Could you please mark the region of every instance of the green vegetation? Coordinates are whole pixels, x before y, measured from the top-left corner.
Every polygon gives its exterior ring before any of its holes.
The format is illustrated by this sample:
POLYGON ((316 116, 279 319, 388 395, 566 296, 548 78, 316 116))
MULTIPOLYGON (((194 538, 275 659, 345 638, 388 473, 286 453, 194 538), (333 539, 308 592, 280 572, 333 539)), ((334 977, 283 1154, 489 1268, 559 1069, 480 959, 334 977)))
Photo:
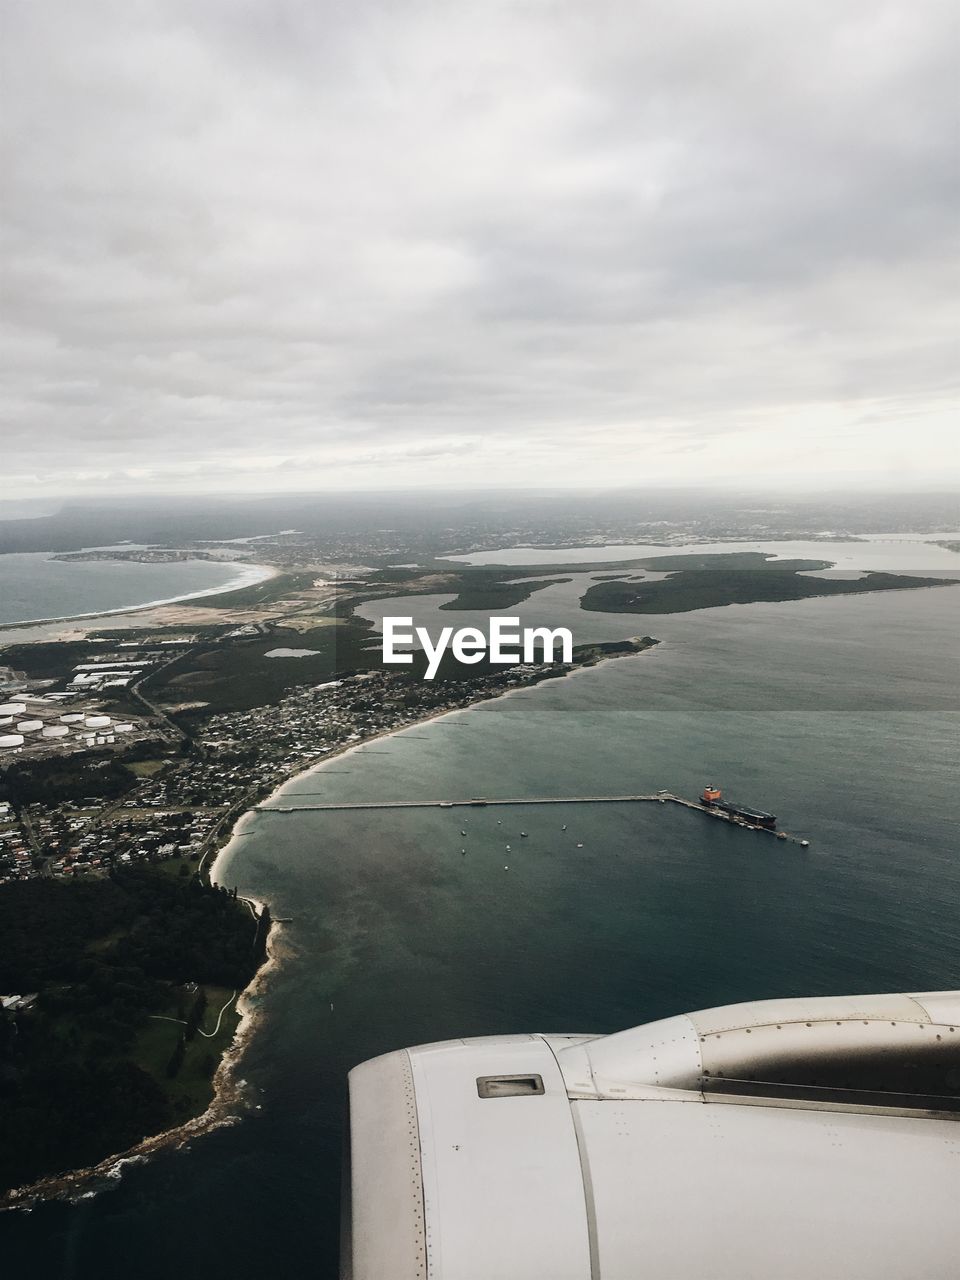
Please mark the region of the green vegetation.
MULTIPOLYGON (((564 575, 544 578, 542 566, 477 568, 433 562, 414 569, 388 568, 372 572, 335 603, 332 619, 300 631, 276 621, 262 625, 259 634, 229 638, 212 634, 164 669, 148 676, 141 687, 145 697, 167 706, 185 703, 184 710, 170 712, 186 732, 211 714, 247 710, 279 701, 290 689, 382 667, 379 643, 373 625, 353 612, 363 603, 409 595, 454 594, 440 610, 474 610, 488 614, 503 612, 551 584, 568 581, 570 573, 594 570, 599 566, 581 563, 550 567, 564 575), (266 653, 278 648, 314 650, 306 657, 267 658, 266 653)), ((940 582, 878 573, 857 581, 803 578, 799 571, 828 568, 828 560, 776 560, 761 552, 704 553, 691 556, 665 555, 604 565, 581 601, 582 609, 613 612, 662 613, 763 600, 790 600, 814 596, 929 585, 940 582), (671 574, 661 582, 627 580, 628 574, 642 568, 671 574)), ((287 573, 247 590, 280 599, 313 581, 312 573, 287 573)), ((475 681, 497 673, 486 659, 467 670, 447 654, 438 673, 438 680, 475 681)), ((425 659, 415 655, 415 662, 402 673, 414 684, 422 678, 425 659)), ((240 593, 228 593, 209 602, 227 605, 240 593)))
POLYGON ((56 756, 14 761, 0 775, 0 799, 9 800, 17 807, 28 804, 58 805, 66 801, 76 801, 91 797, 108 800, 118 799, 135 785, 134 775, 109 751, 97 752, 93 751, 69 756, 56 756))
POLYGON ((129 769, 137 778, 144 778, 153 776, 164 769, 169 762, 162 759, 148 759, 140 761, 126 762, 129 769))
POLYGON ((185 603, 190 607, 204 607, 228 610, 261 606, 279 601, 296 592, 310 588, 318 575, 312 571, 298 571, 287 573, 282 573, 267 580, 228 592, 193 598, 185 603))
POLYGON ((619 641, 577 645, 574 650, 574 659, 577 665, 589 666, 606 659, 641 652, 658 644, 658 640, 649 636, 642 636, 619 641))
POLYGON ((72 883, 43 879, 9 885, 0 897, 0 992, 40 992, 34 1007, 0 1017, 0 1187, 10 1187, 72 1168, 84 1167, 202 1111, 212 1097, 212 1075, 237 1023, 234 1009, 225 1011, 217 1036, 209 1037, 222 1007, 251 977, 263 956, 267 925, 225 891, 202 885, 195 876, 174 878, 149 867, 117 870, 109 879, 72 883))
POLYGON ((439 606, 439 610, 478 610, 490 613, 498 613, 526 600, 535 592, 558 583, 569 582, 569 578, 563 577, 515 582, 503 581, 504 577, 516 577, 511 573, 505 574, 501 571, 473 570, 460 576, 459 592, 455 599, 439 606))
POLYGON ((31 679, 64 679, 70 676, 75 665, 88 659, 89 643, 84 642, 42 642, 12 645, 3 650, 3 663, 24 674, 31 679))
POLYGON ((581 599, 581 609, 612 613, 666 614, 734 604, 783 601, 835 595, 953 585, 951 580, 916 577, 886 573, 870 573, 866 577, 853 580, 804 577, 791 570, 766 568, 761 571, 700 569, 672 573, 665 580, 644 582, 605 581, 592 585, 581 599))
MULTIPOLYGON (((382 667, 381 650, 372 623, 354 615, 355 608, 363 602, 397 594, 432 594, 453 589, 459 595, 445 607, 495 612, 508 608, 561 578, 535 579, 534 571, 506 569, 487 571, 465 569, 439 577, 434 570, 379 570, 356 594, 341 598, 335 606, 334 626, 328 622, 301 632, 275 623, 267 625, 263 634, 226 639, 211 638, 145 680, 141 688, 145 696, 164 705, 198 702, 206 705, 170 714, 189 732, 191 726, 210 715, 233 711, 242 711, 278 701, 291 688, 382 667), (316 651, 308 657, 266 658, 268 651, 284 647, 316 651), (519 577, 531 580, 511 584, 502 580, 519 577)), ((440 679, 476 679, 497 670, 484 660, 468 672, 448 657, 438 674, 440 679)), ((408 672, 411 682, 422 678, 419 656, 408 672)), ((299 575, 282 575, 288 580, 299 575)))
POLYGON ((380 666, 380 652, 371 623, 348 615, 339 617, 334 625, 326 624, 300 633, 277 625, 270 628, 268 634, 204 643, 147 679, 141 689, 147 698, 162 704, 204 702, 204 708, 172 714, 178 723, 188 728, 197 718, 228 711, 240 711, 278 701, 290 688, 310 683, 319 683, 342 675, 380 666), (316 650, 315 654, 307 657, 266 658, 269 651, 284 647, 316 650))
POLYGON ((825 570, 831 567, 832 561, 809 559, 777 559, 769 552, 734 552, 714 553, 706 552, 701 554, 689 554, 653 557, 640 562, 641 567, 660 572, 705 570, 722 571, 726 570, 788 572, 825 570))

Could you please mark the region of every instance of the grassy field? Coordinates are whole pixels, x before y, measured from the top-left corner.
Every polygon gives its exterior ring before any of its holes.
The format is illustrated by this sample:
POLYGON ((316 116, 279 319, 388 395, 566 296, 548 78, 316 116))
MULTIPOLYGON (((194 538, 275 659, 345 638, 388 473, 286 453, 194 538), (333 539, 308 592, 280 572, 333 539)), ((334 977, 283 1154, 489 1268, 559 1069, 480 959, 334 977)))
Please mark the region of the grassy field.
POLYGON ((138 778, 152 777, 163 769, 170 762, 162 759, 149 759, 126 763, 126 767, 138 778))
MULTIPOLYGON (((148 1025, 138 1033, 130 1055, 134 1062, 155 1079, 170 1100, 174 1114, 179 1120, 202 1112, 213 1097, 213 1075, 220 1058, 230 1043, 240 1020, 235 1000, 223 1015, 218 1033, 209 1038, 199 1032, 186 1045, 182 1064, 175 1078, 168 1078, 167 1068, 183 1030, 183 1023, 192 995, 183 999, 174 995, 167 1006, 150 1018, 148 1025)), ((207 1008, 201 1028, 203 1032, 213 1032, 220 1009, 234 994, 231 990, 216 986, 205 986, 207 1008)))

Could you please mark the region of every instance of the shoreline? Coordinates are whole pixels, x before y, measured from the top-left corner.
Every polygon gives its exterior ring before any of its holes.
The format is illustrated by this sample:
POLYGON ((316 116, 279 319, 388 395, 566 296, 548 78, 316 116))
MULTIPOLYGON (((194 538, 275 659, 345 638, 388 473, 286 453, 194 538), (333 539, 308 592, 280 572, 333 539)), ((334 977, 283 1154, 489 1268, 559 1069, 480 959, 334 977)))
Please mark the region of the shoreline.
MULTIPOLYGON (((94 1165, 45 1177, 27 1185, 0 1192, 0 1213, 18 1210, 28 1212, 38 1203, 62 1200, 73 1202, 95 1195, 120 1180, 127 1165, 138 1165, 163 1152, 180 1150, 195 1138, 238 1123, 255 1109, 250 1085, 235 1073, 256 1023, 249 1000, 255 995, 262 980, 279 961, 275 945, 277 924, 272 922, 266 941, 266 957, 245 988, 235 996, 236 1007, 240 1020, 229 1044, 221 1057, 213 1077, 213 1096, 203 1112, 171 1128, 145 1137, 133 1147, 108 1155, 94 1165), (90 1186, 101 1181, 103 1186, 90 1186)), ((258 908, 258 918, 266 904, 252 898, 243 898, 258 908)))
POLYGON ((300 779, 322 771, 328 764, 368 745, 442 719, 468 712, 484 704, 497 702, 518 694, 540 688, 561 680, 565 680, 623 658, 639 657, 660 647, 665 642, 654 638, 652 643, 634 651, 607 654, 593 662, 577 664, 562 674, 508 689, 491 697, 476 698, 459 707, 445 709, 393 728, 387 729, 334 749, 321 759, 295 771, 274 786, 268 794, 238 816, 216 853, 206 873, 209 883, 215 884, 218 865, 235 840, 247 835, 238 829, 246 819, 256 813, 258 807, 274 800, 288 786, 300 779))
MULTIPOLYGON (((109 1155, 95 1165, 44 1178, 28 1185, 0 1192, 0 1212, 19 1210, 29 1212, 36 1203, 64 1199, 74 1201, 108 1189, 108 1185, 97 1187, 89 1184, 99 1181, 118 1182, 127 1164, 138 1165, 165 1151, 178 1151, 198 1136, 237 1124, 254 1110, 250 1086, 235 1074, 247 1043, 259 1025, 262 1010, 250 1002, 282 960, 279 943, 282 938, 282 923, 272 917, 266 941, 266 958, 235 1001, 240 1021, 213 1077, 213 1097, 204 1112, 158 1134, 147 1136, 131 1148, 109 1155)), ((373 743, 451 716, 465 714, 486 703, 494 703, 569 678, 626 657, 636 658, 656 649, 663 642, 657 640, 641 649, 609 654, 591 662, 578 664, 563 674, 505 690, 491 697, 478 697, 459 707, 446 709, 344 745, 282 780, 263 798, 237 816, 216 853, 205 876, 210 884, 215 884, 218 864, 234 843, 245 834, 238 829, 256 810, 257 805, 268 802, 297 780, 323 770, 329 763, 373 743)), ((238 894, 238 899, 256 907, 258 918, 269 903, 251 896, 238 894)))
POLYGON ((4 632, 28 627, 83 622, 143 611, 223 594, 243 589, 274 578, 282 572, 279 568, 266 565, 251 564, 243 566, 244 571, 241 576, 219 587, 201 589, 180 595, 99 611, 69 615, 21 620, 6 622, 0 621, 0 647, 3 647, 2 637, 4 632))

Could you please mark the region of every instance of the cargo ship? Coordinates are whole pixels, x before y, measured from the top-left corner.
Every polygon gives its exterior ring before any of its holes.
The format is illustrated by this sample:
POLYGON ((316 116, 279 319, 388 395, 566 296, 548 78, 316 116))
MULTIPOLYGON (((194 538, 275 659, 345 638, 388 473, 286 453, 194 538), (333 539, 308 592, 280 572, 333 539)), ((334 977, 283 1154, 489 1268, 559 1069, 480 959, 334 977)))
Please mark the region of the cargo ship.
POLYGON ((773 830, 776 826, 776 816, 768 812, 740 805, 724 800, 721 789, 714 786, 706 786, 700 797, 700 802, 707 808, 720 811, 733 818, 738 818, 753 825, 759 826, 773 830))

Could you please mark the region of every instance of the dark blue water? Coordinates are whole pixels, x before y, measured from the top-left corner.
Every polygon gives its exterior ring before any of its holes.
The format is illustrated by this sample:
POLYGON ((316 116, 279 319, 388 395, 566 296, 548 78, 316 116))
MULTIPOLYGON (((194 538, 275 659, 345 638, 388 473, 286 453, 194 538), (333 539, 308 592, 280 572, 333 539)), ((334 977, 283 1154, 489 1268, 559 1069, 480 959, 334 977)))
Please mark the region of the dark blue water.
POLYGON ((668 789, 693 796, 705 782, 720 782, 733 797, 776 811, 783 827, 810 839, 808 850, 660 805, 255 817, 218 863, 218 878, 294 917, 277 942, 282 961, 266 983, 242 1073, 257 1090, 262 1109, 238 1125, 128 1173, 115 1190, 74 1206, 50 1205, 0 1220, 0 1249, 44 1277, 335 1275, 339 1146, 346 1070, 358 1060, 400 1045, 454 1036, 524 1030, 604 1032, 681 1010, 763 996, 938 988, 960 986, 960 805, 956 785, 960 720, 955 643, 959 588, 854 599, 753 606, 661 619, 626 620, 667 639, 661 648, 452 716, 348 754, 290 787, 315 799, 577 794, 668 789))

